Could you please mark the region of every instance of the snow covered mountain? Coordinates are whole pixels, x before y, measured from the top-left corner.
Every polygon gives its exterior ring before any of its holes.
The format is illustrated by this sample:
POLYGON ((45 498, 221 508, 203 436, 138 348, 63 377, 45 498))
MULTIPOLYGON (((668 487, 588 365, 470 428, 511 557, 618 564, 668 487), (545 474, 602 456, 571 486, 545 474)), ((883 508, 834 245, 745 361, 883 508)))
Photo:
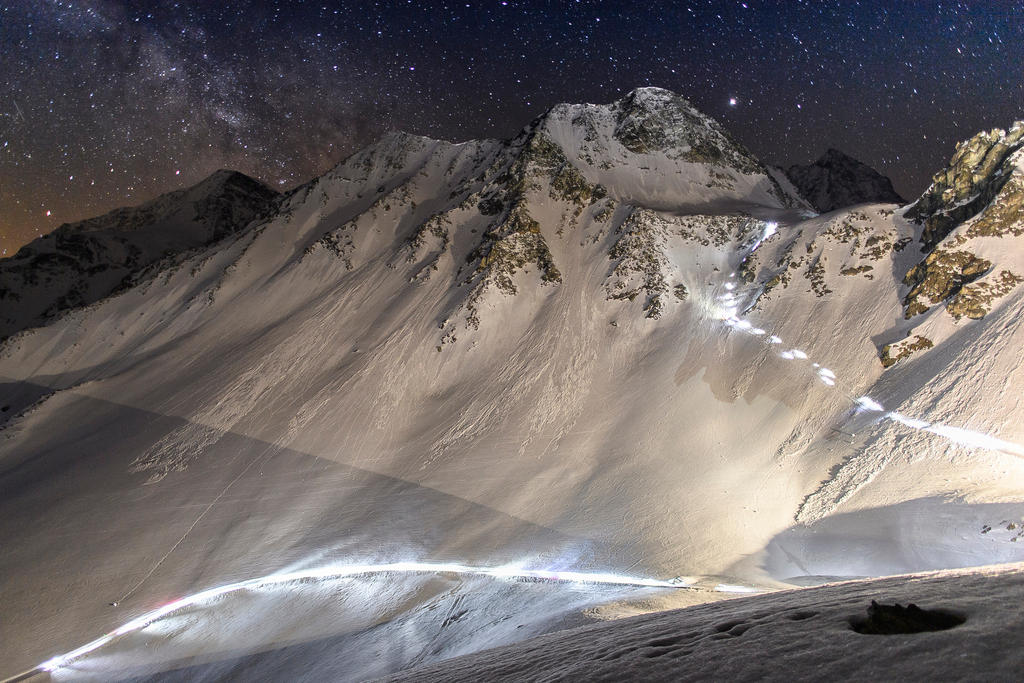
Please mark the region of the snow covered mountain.
POLYGON ((0 260, 0 339, 27 328, 38 326, 73 308, 91 304, 122 288, 130 287, 147 269, 162 270, 183 253, 210 245, 243 229, 254 220, 265 216, 275 204, 278 194, 255 180, 237 172, 221 170, 192 187, 167 194, 138 207, 118 209, 100 217, 62 226, 24 246, 11 258, 0 260))
MULTIPOLYGON (((9 338, 0 349, 0 593, 2 658, 15 670, 80 644, 175 596, 287 569, 417 560, 601 571, 765 586, 1024 560, 1015 525, 1024 515, 1024 425, 1014 388, 1021 384, 1022 290, 1014 281, 987 298, 982 316, 956 316, 955 292, 915 283, 942 281, 945 248, 962 235, 990 265, 970 286, 1022 271, 1014 179, 1024 172, 1013 129, 992 143, 1007 148, 998 165, 959 160, 911 210, 883 203, 810 218, 801 199, 712 120, 669 91, 645 87, 610 105, 558 105, 507 141, 444 142, 395 132, 276 202, 268 215, 146 272, 117 293, 9 338), (987 215, 1001 216, 1002 236, 966 235, 987 215), (961 193, 986 197, 970 220, 957 214, 961 193), (920 333, 932 346, 909 352, 920 333), (962 222, 943 234, 943 215, 962 222)), ((202 630, 222 618, 191 613, 146 628, 153 673, 200 660, 224 664, 212 670, 257 675, 277 657, 299 657, 309 672, 344 670, 352 678, 378 675, 550 631, 588 606, 625 596, 606 592, 545 590, 525 599, 522 586, 446 577, 384 575, 249 597, 274 618, 202 630), (340 600, 353 610, 323 618, 340 600), (401 642, 385 654, 366 643, 401 642)), ((139 655, 98 651, 74 671, 102 678, 139 655)))
POLYGON ((830 149, 819 159, 810 165, 793 165, 783 171, 800 195, 819 212, 827 212, 864 203, 905 203, 904 199, 896 193, 890 180, 865 164, 836 149, 830 149))

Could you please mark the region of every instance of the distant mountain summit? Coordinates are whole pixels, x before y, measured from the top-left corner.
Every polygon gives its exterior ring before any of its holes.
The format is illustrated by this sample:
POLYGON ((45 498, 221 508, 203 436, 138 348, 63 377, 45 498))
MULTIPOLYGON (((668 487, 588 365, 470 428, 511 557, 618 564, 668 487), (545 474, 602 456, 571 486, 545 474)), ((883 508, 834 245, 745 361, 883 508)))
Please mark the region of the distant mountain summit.
POLYGON ((845 207, 863 203, 893 203, 902 204, 906 201, 895 191, 889 178, 880 174, 871 167, 836 149, 830 149, 819 159, 810 165, 793 165, 783 171, 800 194, 817 210, 824 213, 845 207))
POLYGON ((751 202, 768 206, 798 207, 802 201, 781 186, 772 171, 743 146, 719 123, 697 109, 684 97, 662 88, 644 87, 633 90, 617 101, 607 104, 558 104, 537 121, 536 130, 526 129, 549 140, 592 182, 611 188, 616 199, 641 203, 647 206, 677 209, 681 206, 733 205, 737 202, 751 202))
POLYGON ((0 260, 0 340, 26 328, 42 325, 65 311, 96 302, 124 287, 131 286, 145 270, 158 261, 211 244, 241 230, 276 204, 278 193, 254 179, 235 171, 219 170, 194 186, 162 195, 137 207, 119 208, 98 217, 64 225, 24 246, 10 258, 0 260))

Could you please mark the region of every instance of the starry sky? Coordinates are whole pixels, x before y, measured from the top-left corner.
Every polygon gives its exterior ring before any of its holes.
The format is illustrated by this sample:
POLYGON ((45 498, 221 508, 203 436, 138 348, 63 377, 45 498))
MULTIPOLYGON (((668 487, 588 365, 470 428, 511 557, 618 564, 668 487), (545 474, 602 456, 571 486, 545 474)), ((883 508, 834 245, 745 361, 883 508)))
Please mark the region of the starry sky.
POLYGON ((765 162, 784 164, 812 162, 829 147, 840 148, 890 176, 903 196, 916 197, 951 154, 956 142, 982 129, 1007 126, 1024 115, 1024 0, 959 2, 818 0, 607 2, 597 0, 426 2, 415 0, 369 2, 204 0, 154 3, 105 0, 0 0, 0 256, 60 225, 195 183, 218 168, 236 168, 282 190, 307 181, 392 128, 452 140, 509 136, 558 102, 610 102, 637 86, 654 85, 677 91, 718 120, 765 162))

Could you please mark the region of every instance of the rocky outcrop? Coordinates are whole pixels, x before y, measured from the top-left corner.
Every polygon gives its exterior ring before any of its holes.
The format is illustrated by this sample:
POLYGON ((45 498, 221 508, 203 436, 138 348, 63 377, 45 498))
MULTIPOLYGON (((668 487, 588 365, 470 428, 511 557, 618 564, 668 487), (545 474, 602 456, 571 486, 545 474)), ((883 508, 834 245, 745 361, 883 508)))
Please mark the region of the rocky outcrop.
POLYGON ((991 262, 980 258, 967 251, 938 249, 929 254, 924 261, 913 267, 904 278, 904 283, 912 288, 904 298, 905 316, 908 319, 959 293, 965 284, 972 282, 983 276, 992 266, 991 262))
POLYGON ((934 346, 933 342, 929 339, 920 335, 914 335, 912 339, 908 337, 896 343, 886 345, 881 349, 880 358, 883 367, 889 367, 919 351, 930 349, 934 346))
POLYGON ((960 291, 950 299, 946 308, 947 312, 956 319, 963 317, 974 319, 980 319, 991 310, 992 305, 995 300, 1007 294, 1018 284, 1024 282, 1023 278, 1006 269, 1000 271, 998 275, 985 281, 976 282, 962 287, 960 291))
POLYGON ((22 247, 14 256, 0 262, 0 340, 26 328, 39 326, 67 311, 94 303, 131 284, 148 268, 159 261, 211 244, 242 230, 255 220, 268 214, 278 203, 279 194, 256 180, 237 172, 221 170, 192 187, 163 195, 138 207, 118 209, 102 216, 62 226, 22 247))
POLYGON ((932 185, 906 212, 906 217, 924 223, 921 240, 927 256, 907 273, 904 283, 912 288, 904 300, 906 319, 928 310, 932 306, 947 300, 946 311, 955 318, 980 318, 988 312, 996 299, 1007 294, 1022 278, 1010 270, 994 267, 992 261, 975 255, 974 242, 980 238, 1004 238, 1024 235, 1024 123, 1018 121, 1008 132, 999 129, 981 133, 959 144, 949 166, 935 175, 932 185))
POLYGON ((684 98, 669 91, 658 88, 640 88, 629 93, 618 105, 614 136, 626 149, 638 154, 660 151, 671 151, 684 161, 725 166, 747 174, 766 173, 759 161, 716 122, 700 112, 684 98))
POLYGON ((830 149, 813 164, 791 166, 783 171, 800 194, 819 212, 826 212, 862 203, 904 203, 904 199, 895 191, 889 178, 880 174, 869 166, 835 149, 830 149))
POLYGON ((922 241, 926 250, 931 249, 949 234, 954 228, 983 211, 998 196, 1013 174, 1013 162, 1011 158, 1024 144, 1024 121, 1018 121, 1007 131, 999 129, 980 133, 958 145, 949 166, 936 174, 930 187, 907 211, 906 217, 924 223, 922 241))
MULTIPOLYGON (((1024 122, 1017 122, 1008 132, 999 129, 980 133, 958 145, 949 166, 935 175, 931 187, 903 214, 909 219, 923 225, 919 233, 924 257, 906 273, 902 283, 910 289, 903 298, 904 316, 908 320, 939 306, 955 320, 983 318, 1003 298, 1023 282, 1019 261, 1014 261, 1011 245, 992 241, 1024 236, 1024 122)), ((942 338, 929 339, 918 335, 910 336, 881 348, 878 356, 885 367, 942 342, 942 338)))
POLYGON ((606 286, 607 298, 612 299, 625 299, 632 301, 644 293, 643 308, 647 317, 656 319, 660 317, 664 304, 663 298, 670 288, 664 274, 667 264, 663 246, 665 237, 663 222, 656 213, 645 209, 636 209, 616 231, 621 235, 609 251, 608 257, 616 262, 606 286))
POLYGON ((528 192, 546 188, 550 197, 576 205, 576 215, 589 203, 605 196, 602 187, 589 184, 565 156, 561 149, 536 130, 531 132, 506 173, 496 179, 495 186, 477 206, 483 215, 495 215, 501 217, 491 230, 485 232, 479 245, 468 255, 468 261, 476 263, 475 274, 483 274, 478 290, 492 284, 507 294, 515 294, 517 290, 513 280, 515 274, 530 264, 536 266, 543 284, 561 282, 561 274, 554 262, 540 225, 530 214, 528 192))

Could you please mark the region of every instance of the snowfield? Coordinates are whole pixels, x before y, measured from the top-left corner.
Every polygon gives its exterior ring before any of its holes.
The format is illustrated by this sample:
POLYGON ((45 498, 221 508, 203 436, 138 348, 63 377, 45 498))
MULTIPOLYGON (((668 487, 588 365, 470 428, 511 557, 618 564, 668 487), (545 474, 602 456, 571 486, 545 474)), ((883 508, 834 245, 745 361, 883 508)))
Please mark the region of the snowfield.
POLYGON ((466 656, 385 679, 391 681, 449 681, 624 680, 670 681, 909 680, 1016 681, 1024 667, 1024 654, 1015 645, 1024 634, 1024 620, 1015 607, 1024 596, 1024 574, 1020 565, 961 573, 953 572, 895 577, 745 598, 643 616, 551 634, 520 644, 466 656), (872 600, 886 606, 914 604, 927 611, 948 613, 967 621, 946 630, 881 635, 859 633, 851 627, 865 619, 872 600))
MULTIPOLYGON (((1000 272, 1024 273, 1024 255, 1013 211, 999 236, 979 213, 929 247, 907 207, 870 203, 819 215, 713 121, 670 92, 647 87, 614 104, 557 106, 512 140, 448 143, 396 132, 275 202, 272 210, 204 247, 188 242, 113 295, 12 334, 0 347, 0 674, 12 674, 74 649, 172 600, 213 587, 285 571, 414 561, 597 572, 767 589, 853 578, 1024 561, 1024 422, 1020 398, 1024 377, 1024 289, 1000 272)), ((210 607, 102 649, 62 675, 106 678, 209 666, 232 659, 253 677, 315 662, 334 679, 379 676, 577 623, 581 610, 608 615, 673 606, 644 588, 587 590, 475 578, 377 577, 307 587, 291 596, 225 597, 224 613, 210 607), (242 662, 258 650, 260 666, 242 662)), ((1004 178, 1024 174, 1024 156, 1007 158, 1004 178)), ((1013 206, 1005 191, 987 205, 993 210, 1013 206)), ((180 220, 172 199, 159 205, 180 220)))

